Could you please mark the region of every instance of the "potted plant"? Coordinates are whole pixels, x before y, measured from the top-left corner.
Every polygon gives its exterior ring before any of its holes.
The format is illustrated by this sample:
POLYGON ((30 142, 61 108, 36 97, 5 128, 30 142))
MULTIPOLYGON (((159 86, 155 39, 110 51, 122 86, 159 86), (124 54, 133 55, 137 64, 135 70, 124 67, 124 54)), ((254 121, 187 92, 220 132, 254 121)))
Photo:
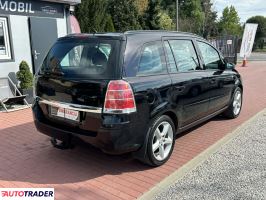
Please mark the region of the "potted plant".
POLYGON ((16 75, 18 80, 19 80, 20 84, 18 85, 20 85, 19 89, 20 91, 23 95, 27 95, 26 99, 28 103, 32 104, 34 99, 33 96, 33 76, 28 65, 26 61, 22 61, 19 66, 19 70, 16 75))

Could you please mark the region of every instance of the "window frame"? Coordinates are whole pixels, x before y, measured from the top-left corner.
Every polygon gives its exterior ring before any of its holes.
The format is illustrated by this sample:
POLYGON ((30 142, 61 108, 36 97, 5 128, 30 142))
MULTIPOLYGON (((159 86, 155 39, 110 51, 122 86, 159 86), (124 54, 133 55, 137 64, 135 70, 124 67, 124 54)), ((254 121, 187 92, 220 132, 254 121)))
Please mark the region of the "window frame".
POLYGON ((174 54, 173 55, 173 50, 169 42, 169 40, 164 40, 163 43, 165 55, 167 68, 168 69, 168 73, 170 74, 174 74, 179 72, 177 66, 176 60, 174 54), (174 72, 173 72, 169 69, 171 69, 171 65, 170 67, 171 64, 169 60, 167 48, 165 44, 166 43, 167 43, 170 49, 170 52, 174 60, 175 67, 176 71, 174 72))
POLYGON ((138 62, 137 67, 137 69, 135 77, 147 77, 152 76, 165 75, 169 74, 167 64, 165 51, 164 46, 162 42, 164 41, 161 40, 154 40, 156 41, 151 41, 144 43, 143 44, 140 49, 139 54, 138 62), (159 44, 161 46, 162 50, 162 64, 165 69, 165 72, 153 74, 138 74, 139 70, 140 62, 141 62, 142 54, 146 46, 151 45, 152 44, 159 44))
MULTIPOLYGON (((1 15, 0 16, 0 21, 4 21, 4 27, 5 29, 4 33, 4 39, 7 44, 8 48, 8 52, 10 56, 6 56, 6 55, 2 57, 0 54, 0 63, 5 62, 15 61, 14 60, 14 55, 13 48, 12 37, 10 25, 10 20, 9 16, 1 15), (5 35, 7 32, 7 36, 5 36, 5 35)), ((6 47, 6 44, 5 45, 6 47)))
POLYGON ((167 67, 169 74, 189 73, 194 72, 202 72, 200 71, 204 70, 202 61, 201 57, 201 53, 200 55, 199 50, 194 38, 189 37, 185 37, 181 36, 179 37, 163 37, 163 43, 165 54, 166 59, 167 63, 167 67), (177 62, 173 52, 173 50, 169 42, 171 40, 182 40, 191 41, 192 44, 194 48, 198 61, 200 69, 196 69, 192 71, 179 71, 177 66, 177 62), (174 58, 177 71, 178 72, 170 72, 169 67, 169 63, 167 53, 166 46, 165 48, 164 42, 167 42, 169 45, 171 49, 172 54, 174 58))
POLYGON ((220 61, 224 64, 225 64, 224 59, 220 51, 215 48, 212 44, 207 41, 202 40, 198 39, 196 40, 196 44, 201 60, 203 66, 202 66, 204 70, 214 71, 221 70, 221 68, 219 65, 217 69, 212 69, 206 68, 206 66, 203 58, 202 53, 200 49, 198 44, 199 42, 204 43, 212 47, 218 54, 220 61))

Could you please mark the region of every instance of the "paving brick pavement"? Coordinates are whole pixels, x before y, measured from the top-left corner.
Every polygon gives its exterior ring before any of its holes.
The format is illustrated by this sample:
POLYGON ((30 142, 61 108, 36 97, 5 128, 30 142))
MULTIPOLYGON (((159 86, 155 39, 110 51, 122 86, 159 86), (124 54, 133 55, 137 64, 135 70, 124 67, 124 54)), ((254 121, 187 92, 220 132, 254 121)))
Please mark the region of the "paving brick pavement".
POLYGON ((30 109, 9 113, 0 113, 0 187, 55 187, 56 199, 62 200, 69 199, 136 199, 166 177, 230 132, 261 110, 266 107, 266 62, 253 62, 246 68, 237 68, 242 75, 244 83, 244 101, 242 113, 239 118, 232 120, 227 120, 221 117, 217 117, 179 137, 176 141, 174 152, 169 161, 163 166, 156 168, 151 168, 140 163, 127 155, 119 156, 109 156, 94 148, 88 145, 81 145, 72 150, 68 150, 64 151, 52 148, 49 142, 49 138, 37 132, 34 126, 30 109))

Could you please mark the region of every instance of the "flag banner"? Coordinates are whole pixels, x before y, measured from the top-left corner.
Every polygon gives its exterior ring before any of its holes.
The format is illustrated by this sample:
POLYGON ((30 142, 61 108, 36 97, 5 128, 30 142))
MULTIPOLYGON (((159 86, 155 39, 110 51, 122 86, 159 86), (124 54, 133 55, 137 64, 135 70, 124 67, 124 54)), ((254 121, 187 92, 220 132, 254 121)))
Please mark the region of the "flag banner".
POLYGON ((256 33, 258 25, 259 24, 255 24, 247 23, 245 26, 245 28, 242 40, 241 48, 240 53, 240 57, 246 58, 249 57, 252 51, 254 43, 256 33))

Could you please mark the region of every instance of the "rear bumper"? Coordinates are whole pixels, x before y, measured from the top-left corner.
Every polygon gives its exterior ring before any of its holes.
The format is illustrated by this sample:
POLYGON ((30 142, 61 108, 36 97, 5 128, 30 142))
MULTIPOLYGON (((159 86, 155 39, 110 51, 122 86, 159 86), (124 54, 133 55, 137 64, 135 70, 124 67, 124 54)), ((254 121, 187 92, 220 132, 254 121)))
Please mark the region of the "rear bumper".
POLYGON ((134 127, 134 123, 126 122, 119 123, 108 125, 110 128, 102 126, 104 123, 102 119, 99 123, 102 124, 97 131, 81 130, 76 130, 73 128, 68 128, 61 124, 51 124, 49 120, 47 120, 47 116, 44 115, 39 105, 36 102, 33 106, 34 123, 38 131, 50 137, 52 137, 62 141, 70 141, 74 143, 81 140, 82 141, 91 144, 96 147, 107 153, 112 154, 120 154, 137 151, 141 147, 143 142, 142 137, 138 137, 138 134, 134 134, 136 127, 134 127))

